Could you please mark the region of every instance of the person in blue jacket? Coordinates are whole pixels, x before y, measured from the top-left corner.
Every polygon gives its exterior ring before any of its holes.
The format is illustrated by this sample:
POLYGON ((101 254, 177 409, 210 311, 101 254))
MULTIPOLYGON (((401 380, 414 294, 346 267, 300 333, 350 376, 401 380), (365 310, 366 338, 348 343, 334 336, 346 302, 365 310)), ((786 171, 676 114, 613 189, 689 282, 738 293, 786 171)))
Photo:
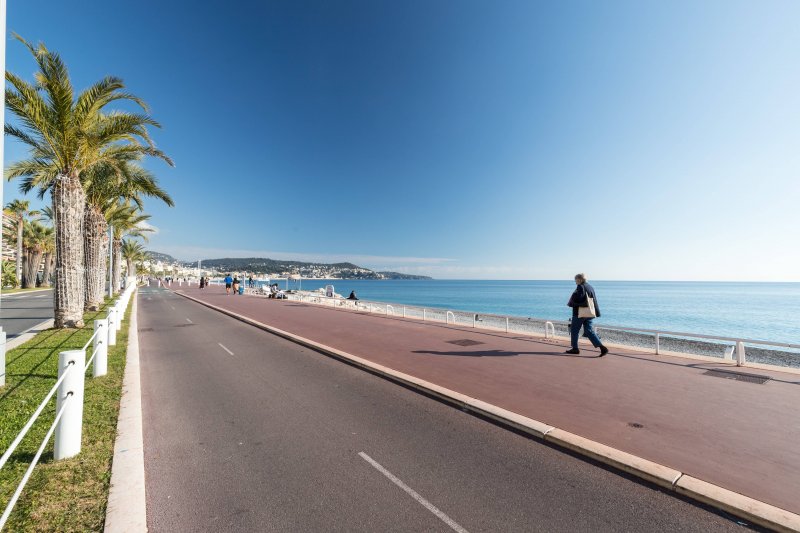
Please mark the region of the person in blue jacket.
POLYGON ((579 354, 578 339, 582 327, 585 335, 591 342, 593 346, 600 349, 600 358, 608 353, 608 349, 603 345, 601 340, 594 330, 592 322, 594 317, 579 317, 579 308, 585 308, 589 307, 588 298, 592 298, 594 305, 596 318, 601 316, 596 294, 593 288, 587 281, 585 274, 579 273, 574 278, 577 286, 575 290, 572 294, 567 304, 573 311, 570 328, 571 340, 571 349, 564 352, 570 354, 579 354))
POLYGON ((226 294, 230 294, 233 280, 230 274, 227 274, 224 280, 226 290, 226 294))

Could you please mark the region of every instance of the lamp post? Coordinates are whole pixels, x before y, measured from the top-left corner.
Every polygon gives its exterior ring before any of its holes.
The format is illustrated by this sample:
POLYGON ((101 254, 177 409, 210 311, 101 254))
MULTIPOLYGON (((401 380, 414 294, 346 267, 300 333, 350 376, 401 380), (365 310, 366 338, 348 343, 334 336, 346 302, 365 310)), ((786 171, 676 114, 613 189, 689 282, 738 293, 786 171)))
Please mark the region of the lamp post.
POLYGON ((109 258, 108 263, 109 263, 108 286, 108 297, 113 299, 113 227, 109 224, 109 258))

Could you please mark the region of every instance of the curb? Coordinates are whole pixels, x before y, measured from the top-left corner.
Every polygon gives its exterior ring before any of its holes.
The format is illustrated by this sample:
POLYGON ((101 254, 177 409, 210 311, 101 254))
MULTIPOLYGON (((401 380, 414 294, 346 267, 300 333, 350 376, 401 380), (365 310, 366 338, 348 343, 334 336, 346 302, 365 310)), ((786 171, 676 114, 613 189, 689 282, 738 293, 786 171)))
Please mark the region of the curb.
POLYGON ((132 307, 122 393, 112 467, 111 481, 105 521, 104 531, 113 533, 120 532, 147 532, 144 464, 139 354, 137 308, 137 300, 134 296, 132 307))
POLYGON ((54 319, 51 318, 33 326, 24 332, 6 341, 6 348, 8 351, 17 347, 31 339, 39 333, 45 330, 52 328, 54 325, 54 319))
POLYGON ((576 453, 697 501, 725 511, 758 525, 778 531, 800 532, 800 515, 782 509, 684 474, 679 471, 557 428, 443 387, 311 340, 262 323, 174 290, 176 294, 241 321, 273 334, 361 368, 377 375, 435 397, 464 410, 492 419, 549 443, 576 453))

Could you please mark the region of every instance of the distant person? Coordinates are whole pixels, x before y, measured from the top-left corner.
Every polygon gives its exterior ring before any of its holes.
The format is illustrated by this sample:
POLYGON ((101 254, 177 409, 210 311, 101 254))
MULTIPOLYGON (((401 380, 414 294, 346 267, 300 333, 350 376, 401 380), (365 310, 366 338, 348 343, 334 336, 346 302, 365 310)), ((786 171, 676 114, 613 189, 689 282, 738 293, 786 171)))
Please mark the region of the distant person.
POLYGON ((351 292, 347 299, 350 300, 359 300, 359 299, 356 295, 354 290, 351 290, 351 292))
POLYGON ((226 290, 226 294, 230 294, 231 289, 233 281, 233 279, 230 274, 227 274, 224 280, 226 290))
POLYGON ((608 353, 608 349, 602 344, 601 340, 594 330, 592 323, 593 319, 601 316, 595 292, 592 286, 588 283, 585 275, 581 273, 576 275, 574 279, 577 286, 567 304, 573 311, 570 330, 571 338, 571 349, 564 352, 570 354, 579 354, 578 339, 582 327, 585 335, 591 342, 594 347, 600 349, 600 358, 608 353))
POLYGON ((249 283, 249 287, 252 288, 254 287, 254 280, 251 274, 248 279, 249 283))
POLYGON ((237 275, 235 275, 232 281, 234 295, 238 294, 239 290, 240 280, 239 280, 237 275))
POLYGON ((204 289, 205 285, 205 278, 201 276, 199 283, 199 287, 200 289, 204 289))

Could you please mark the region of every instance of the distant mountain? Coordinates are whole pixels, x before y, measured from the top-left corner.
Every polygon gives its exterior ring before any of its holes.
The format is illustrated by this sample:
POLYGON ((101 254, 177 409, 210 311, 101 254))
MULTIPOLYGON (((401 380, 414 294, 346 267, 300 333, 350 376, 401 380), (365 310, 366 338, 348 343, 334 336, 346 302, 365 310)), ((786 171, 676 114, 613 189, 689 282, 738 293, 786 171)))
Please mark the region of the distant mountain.
POLYGON ((346 262, 329 264, 322 263, 276 260, 268 258, 221 258, 219 259, 203 259, 201 263, 202 267, 219 271, 239 271, 254 272, 262 274, 299 275, 303 277, 353 279, 433 279, 426 276, 415 276, 392 272, 378 272, 346 262))
POLYGON ((160 261, 167 264, 171 264, 182 263, 168 254, 153 251, 147 251, 153 261, 160 261))

